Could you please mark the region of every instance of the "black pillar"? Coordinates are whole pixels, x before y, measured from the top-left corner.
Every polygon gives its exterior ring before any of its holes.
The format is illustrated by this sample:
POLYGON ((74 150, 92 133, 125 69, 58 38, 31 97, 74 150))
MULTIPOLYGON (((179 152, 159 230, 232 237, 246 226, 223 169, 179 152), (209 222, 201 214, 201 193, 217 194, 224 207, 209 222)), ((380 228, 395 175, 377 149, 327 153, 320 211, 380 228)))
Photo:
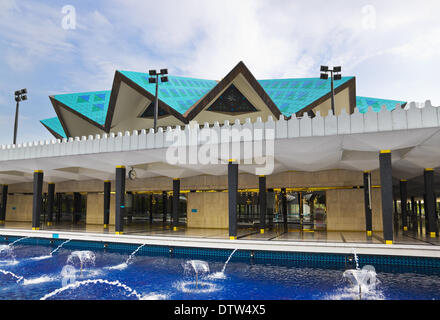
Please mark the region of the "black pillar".
POLYGON ((123 221, 125 213, 125 184, 126 170, 125 166, 116 166, 115 189, 115 230, 116 234, 123 234, 123 221))
POLYGON ((49 183, 48 186, 48 190, 47 207, 47 211, 48 215, 47 220, 47 225, 50 226, 53 224, 53 218, 54 204, 55 188, 55 184, 53 183, 49 183))
POLYGON ((384 239, 386 244, 393 244, 393 220, 392 216, 393 204, 392 172, 391 157, 391 151, 386 150, 381 151, 379 156, 380 168, 381 194, 382 200, 382 207, 383 229, 384 239))
POLYGON ((74 219, 74 223, 76 223, 80 220, 81 214, 81 204, 82 198, 80 193, 78 192, 74 192, 74 216, 73 214, 74 219))
POLYGON ((32 226, 32 230, 39 230, 40 228, 40 217, 42 209, 42 199, 43 177, 43 171, 41 170, 35 170, 34 172, 33 191, 33 203, 32 226))
POLYGON ((417 219, 420 230, 421 230, 423 226, 422 222, 421 218, 422 220, 422 202, 423 201, 419 200, 417 206, 418 211, 417 212, 417 219))
POLYGON ((266 218, 267 204, 266 183, 266 178, 263 174, 262 176, 259 176, 259 201, 260 221, 260 233, 264 233, 266 225, 266 218))
POLYGON ((411 228, 414 228, 415 223, 416 219, 415 220, 416 214, 415 201, 415 197, 413 196, 411 196, 411 215, 410 213, 411 217, 411 226, 412 224, 411 228))
POLYGON ((149 215, 149 220, 150 226, 153 222, 153 218, 154 214, 157 214, 158 208, 158 199, 154 196, 156 195, 152 194, 152 208, 149 215))
POLYGON ((281 189, 282 204, 282 208, 283 224, 283 229, 286 234, 288 231, 287 211, 287 198, 286 189, 284 188, 281 189))
POLYGON ((428 222, 428 228, 427 233, 429 233, 430 237, 434 238, 438 235, 438 231, 436 211, 436 206, 434 196, 434 169, 425 169, 424 174, 424 181, 426 198, 425 209, 425 218, 428 222))
POLYGON ((168 208, 167 204, 168 200, 167 192, 165 191, 163 191, 162 194, 163 211, 163 224, 166 224, 167 218, 167 212, 168 208))
POLYGON ((104 228, 108 228, 110 223, 110 208, 111 188, 111 183, 109 180, 105 180, 107 181, 104 181, 104 222, 104 228))
POLYGON ((303 229, 304 219, 304 211, 303 200, 303 196, 302 192, 298 192, 297 195, 298 195, 299 213, 300 223, 300 227, 301 231, 303 229))
POLYGON ((8 185, 3 185, 2 192, 2 200, 0 210, 0 225, 1 225, 5 224, 6 216, 7 199, 8 191, 8 185))
POLYGON ((425 226, 425 233, 428 234, 429 234, 429 221, 427 211, 427 204, 426 193, 424 193, 423 198, 423 208, 424 212, 425 226))
POLYGON ((61 193, 57 193, 56 196, 57 208, 56 217, 56 221, 59 222, 61 221, 62 203, 62 195, 61 193))
POLYGON ((228 197, 229 219, 229 236, 231 240, 237 240, 237 207, 238 185, 238 163, 234 163, 231 159, 228 165, 228 197))
POLYGON ((146 200, 145 195, 142 195, 141 198, 141 214, 142 216, 145 214, 146 208, 146 204, 145 206, 146 202, 145 204, 146 200))
POLYGON ((179 220, 179 209, 180 189, 180 179, 175 178, 174 180, 173 178, 173 207, 172 216, 173 214, 172 223, 173 231, 177 231, 178 224, 179 220))
POLYGON ((372 236, 372 219, 371 198, 371 175, 370 171, 364 171, 363 180, 364 178, 364 199, 366 228, 367 236, 372 236))
POLYGON ((273 228, 273 216, 275 197, 274 190, 273 188, 269 188, 267 191, 267 206, 268 222, 268 226, 271 231, 273 228))
POLYGON ((400 180, 400 190, 401 204, 402 224, 403 230, 406 231, 408 230, 407 213, 407 180, 400 180))
POLYGON ((148 214, 150 215, 153 209, 153 196, 154 196, 152 192, 149 197, 149 204, 148 208, 149 206, 148 214))

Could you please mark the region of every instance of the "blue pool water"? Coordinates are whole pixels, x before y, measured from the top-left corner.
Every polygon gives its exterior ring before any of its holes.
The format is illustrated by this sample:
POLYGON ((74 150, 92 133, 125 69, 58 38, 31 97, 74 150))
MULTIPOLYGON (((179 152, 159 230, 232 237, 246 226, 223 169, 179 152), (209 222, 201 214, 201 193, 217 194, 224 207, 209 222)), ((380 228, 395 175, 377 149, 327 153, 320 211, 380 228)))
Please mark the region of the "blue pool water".
MULTIPOLYGON (((228 257, 202 257, 174 256, 150 253, 140 250, 130 257, 130 253, 123 253, 112 250, 74 248, 67 243, 51 255, 52 251, 60 245, 31 245, 18 242, 11 246, 6 242, 0 242, 0 299, 173 299, 213 299, 217 300, 254 299, 270 300, 275 299, 358 299, 358 289, 343 276, 346 266, 339 264, 322 266, 318 263, 259 261, 241 258, 239 254, 233 255, 225 268, 225 263, 228 257), (196 288, 194 263, 198 269, 196 288), (197 260, 191 264, 190 260, 197 260)), ((379 266, 375 266, 377 283, 374 289, 363 293, 363 299, 440 299, 440 270, 436 268, 396 267, 379 266)))

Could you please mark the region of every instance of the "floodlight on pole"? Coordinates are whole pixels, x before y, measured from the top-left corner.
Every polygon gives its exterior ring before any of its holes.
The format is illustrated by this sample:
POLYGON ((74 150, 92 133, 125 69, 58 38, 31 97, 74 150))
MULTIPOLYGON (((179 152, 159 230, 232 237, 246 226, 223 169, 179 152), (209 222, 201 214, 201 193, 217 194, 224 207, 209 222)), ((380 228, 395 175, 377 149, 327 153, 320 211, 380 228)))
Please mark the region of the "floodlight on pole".
POLYGON ((330 73, 331 81, 331 108, 334 116, 335 114, 335 108, 334 95, 335 97, 334 88, 334 80, 341 80, 342 78, 341 74, 340 74, 342 67, 341 69, 341 66, 332 67, 334 68, 330 70, 328 66, 321 66, 320 70, 321 72, 320 79, 325 80, 327 80, 329 76, 328 73, 330 73))
POLYGON ((156 70, 149 70, 149 76, 150 74, 149 83, 155 83, 156 85, 155 95, 154 114, 154 125, 153 125, 155 134, 157 132, 157 128, 158 108, 158 94, 159 80, 159 76, 163 76, 161 78, 161 82, 168 82, 168 76, 164 76, 168 74, 168 69, 160 69, 160 74, 159 72, 158 74, 156 70))
POLYGON ((16 144, 17 132, 18 124, 19 106, 19 102, 22 101, 26 101, 27 99, 27 90, 25 87, 24 89, 18 90, 14 92, 16 104, 16 111, 15 116, 14 131, 13 142, 14 146, 16 144))

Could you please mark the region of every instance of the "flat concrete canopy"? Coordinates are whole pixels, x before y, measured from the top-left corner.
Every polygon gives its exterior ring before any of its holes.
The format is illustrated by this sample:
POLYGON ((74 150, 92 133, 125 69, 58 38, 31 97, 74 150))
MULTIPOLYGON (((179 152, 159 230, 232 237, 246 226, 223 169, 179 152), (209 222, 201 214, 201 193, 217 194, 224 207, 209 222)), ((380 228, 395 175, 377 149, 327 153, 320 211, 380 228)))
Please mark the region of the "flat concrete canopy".
POLYGON ((182 127, 160 129, 156 132, 146 130, 90 136, 48 141, 41 141, 20 145, 0 146, 0 184, 10 184, 33 181, 33 170, 44 170, 44 181, 56 182, 72 180, 80 181, 96 179, 101 180, 114 179, 116 165, 123 165, 135 168, 138 178, 162 176, 173 178, 182 178, 200 175, 227 175, 227 160, 233 158, 240 162, 239 172, 259 175, 289 171, 304 171, 309 172, 333 169, 344 169, 362 171, 367 170, 371 171, 379 168, 379 151, 389 149, 392 153, 393 178, 415 180, 413 187, 419 188, 423 186, 423 169, 428 168, 440 168, 440 108, 434 107, 428 101, 424 104, 411 103, 404 109, 398 108, 393 111, 383 110, 377 113, 370 110, 363 115, 357 111, 350 115, 343 112, 338 116, 321 117, 318 112, 314 119, 309 117, 274 120, 270 117, 265 123, 260 119, 253 123, 248 120, 244 123, 239 122, 199 126, 196 122, 182 127), (219 152, 210 155, 211 163, 201 165, 199 161, 191 162, 191 155, 201 150, 202 146, 216 148, 219 152), (186 149, 185 161, 176 163, 170 160, 177 151, 186 149), (239 146, 243 152, 236 154, 222 151, 239 146), (218 140, 203 141, 203 136, 217 136, 218 140), (263 148, 261 155, 256 152, 256 144, 263 148), (273 160, 273 171, 269 165, 273 160))

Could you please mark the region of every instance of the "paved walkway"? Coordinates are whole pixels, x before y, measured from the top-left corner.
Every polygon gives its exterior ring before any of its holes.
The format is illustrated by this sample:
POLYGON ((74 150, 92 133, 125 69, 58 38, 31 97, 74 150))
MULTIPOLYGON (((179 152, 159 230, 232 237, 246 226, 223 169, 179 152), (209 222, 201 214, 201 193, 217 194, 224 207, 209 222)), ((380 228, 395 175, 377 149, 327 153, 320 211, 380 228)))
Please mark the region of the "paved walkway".
MULTIPOLYGON (((302 231, 291 229, 286 233, 281 230, 266 231, 263 235, 256 230, 251 228, 246 229, 238 229, 238 240, 268 241, 275 242, 298 242, 362 244, 384 244, 382 232, 374 232, 372 237, 367 237, 365 232, 331 231, 302 231)), ((177 231, 172 231, 168 226, 164 227, 160 224, 155 224, 151 226, 147 223, 132 223, 124 226, 124 235, 141 236, 192 238, 229 240, 228 230, 220 229, 179 228, 177 231)), ((114 225, 105 230, 102 225, 87 225, 83 224, 73 225, 66 223, 59 223, 52 226, 41 226, 41 230, 53 232, 72 232, 115 235, 114 225)), ((440 246, 440 238, 429 238, 419 230, 405 232, 401 231, 395 232, 394 239, 394 244, 413 245, 440 246)), ((0 227, 0 236, 3 230, 9 229, 32 230, 31 223, 13 222, 6 222, 6 224, 0 227)))

